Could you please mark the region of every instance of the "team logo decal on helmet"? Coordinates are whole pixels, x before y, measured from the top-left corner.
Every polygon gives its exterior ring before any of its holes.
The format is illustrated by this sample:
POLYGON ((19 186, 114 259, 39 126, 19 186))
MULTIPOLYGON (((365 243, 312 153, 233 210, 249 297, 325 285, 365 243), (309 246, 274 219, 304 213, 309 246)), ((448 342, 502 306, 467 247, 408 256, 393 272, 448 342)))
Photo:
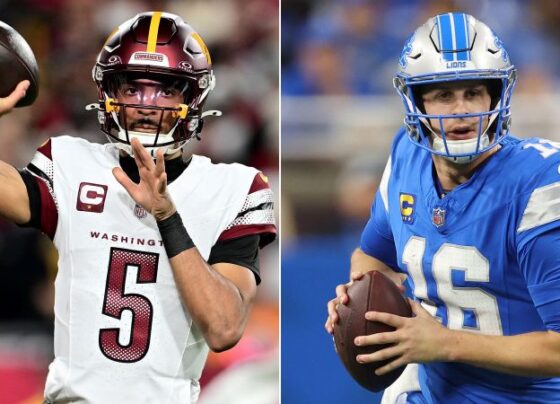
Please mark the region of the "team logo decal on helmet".
POLYGON ((109 139, 122 149, 131 152, 130 142, 132 138, 137 138, 152 154, 161 147, 167 153, 171 153, 181 148, 193 137, 199 137, 204 117, 208 115, 220 116, 220 111, 202 111, 208 95, 214 88, 215 82, 210 55, 208 49, 199 35, 177 15, 163 12, 145 12, 137 15, 119 26, 108 38, 98 56, 92 72, 93 78, 98 88, 99 102, 86 106, 88 110, 97 109, 99 123, 109 139), (155 88, 149 97, 140 96, 133 98, 134 102, 119 100, 118 89, 125 83, 147 81, 155 88), (153 134, 145 130, 135 130, 127 120, 127 112, 131 109, 150 111, 155 115, 153 134), (182 98, 182 102, 169 105, 161 95, 165 95, 169 88, 182 98))
POLYGON ((503 43, 499 37, 494 33, 495 38, 495 46, 500 50, 504 62, 509 63, 510 61, 509 56, 503 45, 503 43))
POLYGON ((415 34, 413 33, 407 40, 400 57, 399 62, 401 67, 405 68, 407 64, 407 59, 410 55, 412 51, 412 45, 414 41, 415 34))
POLYGON ((462 13, 447 13, 430 18, 426 23, 417 29, 407 42, 401 54, 398 71, 394 80, 394 86, 401 97, 405 108, 405 117, 404 121, 409 137, 414 143, 436 155, 443 156, 457 163, 468 163, 503 140, 509 133, 511 122, 511 96, 516 80, 516 72, 501 41, 490 28, 470 15, 462 13), (479 80, 486 84, 491 97, 490 110, 477 113, 426 115, 421 100, 420 91, 424 85, 450 81, 479 80), (442 124, 446 119, 473 118, 478 119, 478 133, 475 139, 457 140, 448 139, 442 124), (432 127, 430 121, 439 122, 441 127, 438 134, 432 127))

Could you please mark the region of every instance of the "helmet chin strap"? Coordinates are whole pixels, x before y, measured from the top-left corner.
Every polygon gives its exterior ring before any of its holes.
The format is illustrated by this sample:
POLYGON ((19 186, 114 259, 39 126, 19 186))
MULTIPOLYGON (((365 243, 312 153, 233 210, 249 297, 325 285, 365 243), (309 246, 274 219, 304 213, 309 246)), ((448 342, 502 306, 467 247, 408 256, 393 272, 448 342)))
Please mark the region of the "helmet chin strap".
MULTIPOLYGON (((446 141, 449 154, 462 154, 473 153, 477 150, 478 140, 478 136, 477 138, 460 140, 448 140, 446 141)), ((471 162, 480 156, 480 154, 472 154, 474 155, 460 156, 461 157, 441 156, 444 158, 457 164, 466 164, 471 162)), ((444 140, 434 133, 432 144, 433 150, 440 153, 447 153, 444 140)), ((480 138, 480 144, 479 149, 482 150, 490 144, 488 134, 484 133, 480 138)))
MULTIPOLYGON (((181 143, 179 147, 163 146, 154 146, 152 147, 148 146, 144 146, 150 155, 155 158, 157 150, 161 149, 164 150, 164 156, 170 155, 176 152, 182 148, 187 142, 181 143)), ((113 143, 117 149, 122 150, 131 156, 134 156, 134 153, 130 144, 113 141, 113 143)), ((138 132, 129 131, 129 139, 137 138, 142 144, 146 144, 141 140, 147 138, 153 139, 155 135, 153 134, 148 134, 148 138, 144 133, 138 132), (141 135, 138 134, 141 133, 141 135)))

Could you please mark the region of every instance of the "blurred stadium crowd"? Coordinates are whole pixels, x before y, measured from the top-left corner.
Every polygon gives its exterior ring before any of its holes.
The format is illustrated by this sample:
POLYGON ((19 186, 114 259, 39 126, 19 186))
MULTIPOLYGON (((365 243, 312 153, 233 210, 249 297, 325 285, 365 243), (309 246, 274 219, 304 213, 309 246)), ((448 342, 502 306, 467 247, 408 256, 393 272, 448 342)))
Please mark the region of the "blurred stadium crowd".
POLYGON ((560 113, 560 9, 554 0, 282 0, 281 28, 282 170, 282 400, 289 403, 377 402, 375 397, 361 388, 347 375, 334 351, 331 339, 323 330, 326 302, 334 296, 334 286, 347 281, 350 252, 359 245, 360 233, 369 216, 371 202, 376 191, 388 155, 392 137, 404 120, 403 105, 391 84, 402 48, 408 36, 431 16, 450 11, 467 12, 488 24, 501 38, 519 72, 518 84, 513 97, 513 133, 519 136, 538 136, 560 141, 560 125, 557 119, 560 113), (319 376, 312 371, 318 368, 323 370, 319 376))
MULTIPOLYGON (((186 147, 187 151, 209 156, 216 161, 245 163, 261 169, 270 179, 274 192, 278 196, 279 121, 278 110, 278 0, 96 0, 0 0, 0 19, 18 30, 30 44, 40 65, 41 82, 38 100, 32 107, 14 111, 0 119, 0 159, 20 168, 25 166, 38 146, 47 138, 64 134, 83 137, 95 142, 105 142, 106 138, 99 129, 95 113, 85 111, 84 106, 96 100, 97 90, 91 78, 91 69, 105 38, 123 21, 142 11, 163 10, 178 14, 195 27, 210 48, 218 84, 205 107, 223 111, 223 117, 205 122, 202 142, 193 141, 186 147)), ((34 230, 20 228, 0 220, 0 365, 0 403, 41 403, 46 370, 52 356, 53 281, 56 274, 56 253, 48 239, 34 230)), ((254 380, 262 379, 261 397, 268 397, 265 402, 276 402, 278 391, 278 260, 278 242, 261 254, 262 285, 246 334, 236 348, 221 355, 211 355, 201 382, 209 386, 215 377, 227 382, 227 370, 250 363, 268 367, 268 372, 257 371, 254 380)), ((201 395, 201 403, 218 402, 209 389, 208 395, 201 395)))
POLYGON ((339 95, 343 94, 368 95, 392 92, 391 81, 395 68, 395 60, 399 57, 403 44, 413 28, 425 22, 429 17, 442 12, 455 11, 465 11, 482 18, 497 32, 509 51, 511 58, 522 72, 521 91, 535 90, 534 83, 538 83, 540 88, 550 85, 559 86, 560 54, 551 51, 560 39, 558 24, 560 13, 557 3, 553 0, 472 0, 329 0, 325 1, 305 0, 283 0, 282 5, 282 95, 339 95))

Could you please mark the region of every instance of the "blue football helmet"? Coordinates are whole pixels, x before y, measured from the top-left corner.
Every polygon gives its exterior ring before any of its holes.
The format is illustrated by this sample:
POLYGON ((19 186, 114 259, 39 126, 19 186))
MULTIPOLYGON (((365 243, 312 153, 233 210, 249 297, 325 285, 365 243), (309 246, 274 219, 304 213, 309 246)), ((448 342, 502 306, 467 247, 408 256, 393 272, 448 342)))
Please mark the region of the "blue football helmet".
POLYGON ((414 32, 407 41, 399 61, 399 68, 393 83, 404 103, 405 111, 404 121, 409 137, 414 143, 436 155, 440 155, 458 164, 468 163, 484 152, 492 148, 508 135, 511 124, 511 98, 516 79, 516 71, 501 41, 490 28, 470 15, 462 13, 446 13, 431 18, 414 32), (425 85, 441 82, 463 81, 466 80, 482 80, 487 86, 492 99, 490 110, 477 113, 438 115, 428 115, 423 108, 420 89, 425 85), (452 140, 447 138, 443 125, 445 119, 478 118, 478 134, 476 138, 463 140, 452 140), (440 131, 436 133, 431 126, 430 120, 439 120, 440 131))

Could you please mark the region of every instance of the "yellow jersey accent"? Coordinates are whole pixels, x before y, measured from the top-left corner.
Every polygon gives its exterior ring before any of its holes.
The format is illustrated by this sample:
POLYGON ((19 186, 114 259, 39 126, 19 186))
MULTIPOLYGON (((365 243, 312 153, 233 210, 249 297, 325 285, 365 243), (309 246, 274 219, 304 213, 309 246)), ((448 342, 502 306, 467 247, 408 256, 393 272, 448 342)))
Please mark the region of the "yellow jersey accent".
POLYGON ((146 51, 152 53, 156 52, 156 47, 159 27, 161 18, 162 12, 154 12, 154 13, 151 19, 149 31, 148 41, 146 51))
POLYGON ((269 180, 267 176, 266 176, 261 172, 259 172, 259 175, 264 182, 267 183, 269 182, 269 180))
POLYGON ((208 48, 207 47, 198 33, 193 33, 192 35, 195 40, 197 41, 200 46, 202 50, 202 51, 206 57, 207 61, 208 64, 211 65, 211 59, 208 48))

